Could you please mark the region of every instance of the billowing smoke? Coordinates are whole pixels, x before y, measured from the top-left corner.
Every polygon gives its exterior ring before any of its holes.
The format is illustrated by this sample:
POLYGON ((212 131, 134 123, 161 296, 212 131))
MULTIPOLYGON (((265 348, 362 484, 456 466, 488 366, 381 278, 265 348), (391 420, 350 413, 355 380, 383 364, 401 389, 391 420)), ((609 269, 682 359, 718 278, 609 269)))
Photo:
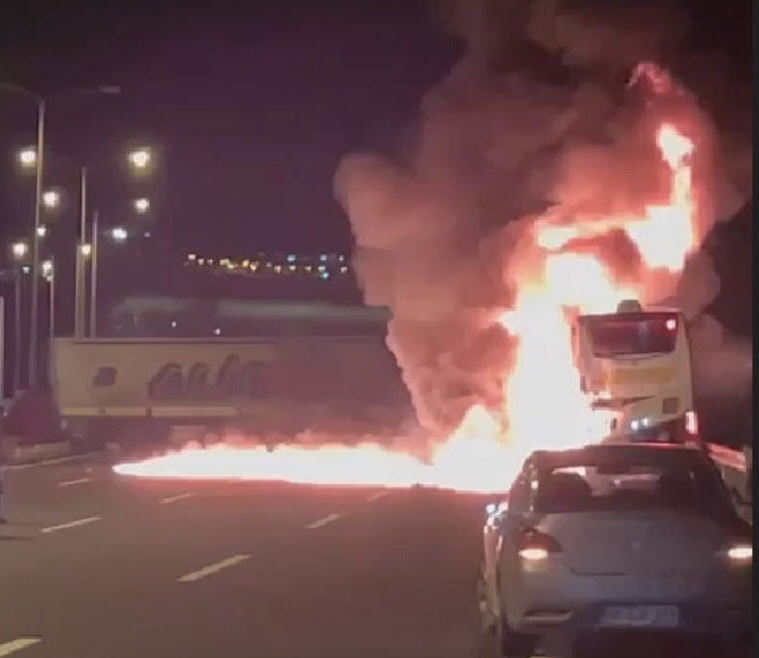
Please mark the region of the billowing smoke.
MULTIPOLYGON (((735 211, 746 196, 735 181, 719 176, 720 147, 713 125, 691 92, 676 83, 670 88, 654 74, 629 84, 638 62, 669 62, 687 33, 688 19, 677 7, 645 1, 461 0, 438 5, 445 27, 466 41, 466 52, 445 78, 423 97, 414 156, 401 161, 370 154, 350 154, 340 164, 334 180, 335 193, 350 218, 356 244, 355 267, 368 304, 387 305, 393 310, 387 340, 399 363, 421 425, 436 432, 447 432, 458 424, 467 408, 476 402, 499 414, 503 393, 503 372, 508 371, 513 349, 509 336, 494 325, 497 313, 510 307, 518 280, 529 268, 535 221, 570 224, 579 216, 589 218, 642 211, 644 206, 666 201, 669 174, 651 137, 657 124, 672 119, 696 142, 699 156, 694 163, 694 188, 699 191, 697 238, 702 241, 715 223, 735 211)), ((716 295, 719 285, 707 256, 700 254, 690 260, 684 280, 652 281, 649 291, 652 298, 680 298, 697 317, 716 295)), ((612 265, 620 279, 637 277, 641 257, 623 234, 575 245, 577 250, 593 249, 612 265)))

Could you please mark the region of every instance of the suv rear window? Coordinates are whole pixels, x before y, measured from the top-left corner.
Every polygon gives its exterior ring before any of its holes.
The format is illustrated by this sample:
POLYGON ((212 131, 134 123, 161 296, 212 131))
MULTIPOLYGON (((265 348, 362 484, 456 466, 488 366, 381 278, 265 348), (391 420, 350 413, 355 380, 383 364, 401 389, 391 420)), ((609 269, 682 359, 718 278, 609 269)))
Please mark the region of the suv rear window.
POLYGON ((642 464, 612 468, 590 464, 580 464, 547 470, 541 473, 536 500, 536 510, 545 513, 608 511, 649 511, 669 509, 712 516, 722 516, 732 511, 729 496, 717 473, 702 463, 671 464, 642 464))

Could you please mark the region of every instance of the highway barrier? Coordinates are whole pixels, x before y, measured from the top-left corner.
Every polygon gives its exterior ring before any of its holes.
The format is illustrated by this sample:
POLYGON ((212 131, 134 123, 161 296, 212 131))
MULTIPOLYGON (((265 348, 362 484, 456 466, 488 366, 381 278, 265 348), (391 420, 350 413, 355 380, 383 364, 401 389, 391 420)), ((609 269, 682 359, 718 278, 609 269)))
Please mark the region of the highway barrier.
POLYGON ((752 447, 742 451, 734 450, 718 444, 706 444, 710 456, 719 469, 723 479, 732 493, 738 510, 745 519, 752 523, 753 519, 752 506, 752 479, 753 475, 752 456, 752 447))
POLYGON ((9 465, 18 465, 27 464, 56 459, 69 456, 73 454, 72 444, 67 441, 62 442, 28 445, 18 445, 10 448, 7 452, 7 461, 9 465))

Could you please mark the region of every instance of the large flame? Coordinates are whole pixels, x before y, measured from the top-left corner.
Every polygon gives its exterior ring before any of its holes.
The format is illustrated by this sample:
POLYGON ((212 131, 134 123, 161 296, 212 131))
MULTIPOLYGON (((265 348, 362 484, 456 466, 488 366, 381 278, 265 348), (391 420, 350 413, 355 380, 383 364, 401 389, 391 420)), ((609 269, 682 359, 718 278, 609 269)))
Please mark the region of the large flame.
POLYGON ((672 123, 663 123, 653 137, 670 172, 670 199, 666 205, 648 206, 643 214, 602 217, 574 217, 571 225, 557 224, 546 217, 532 224, 532 252, 524 262, 529 265, 519 276, 514 307, 498 313, 495 319, 516 341, 516 356, 511 372, 505 372, 504 407, 500 415, 479 406, 470 408, 459 428, 424 460, 409 453, 369 443, 353 447, 325 444, 315 447, 288 445, 269 451, 259 446, 221 445, 208 448, 190 447, 160 457, 115 466, 116 472, 127 475, 164 478, 274 480, 300 483, 400 487, 418 485, 476 492, 505 491, 527 455, 536 448, 561 449, 601 439, 609 425, 604 412, 592 409, 588 398, 581 392, 571 350, 570 321, 578 313, 612 311, 621 299, 646 297, 646 278, 661 273, 672 276, 680 273, 688 256, 696 249, 695 206, 693 201, 691 159, 695 144, 672 123), (638 249, 644 270, 639 281, 622 285, 599 256, 571 249, 574 241, 605 236, 622 230, 638 249))

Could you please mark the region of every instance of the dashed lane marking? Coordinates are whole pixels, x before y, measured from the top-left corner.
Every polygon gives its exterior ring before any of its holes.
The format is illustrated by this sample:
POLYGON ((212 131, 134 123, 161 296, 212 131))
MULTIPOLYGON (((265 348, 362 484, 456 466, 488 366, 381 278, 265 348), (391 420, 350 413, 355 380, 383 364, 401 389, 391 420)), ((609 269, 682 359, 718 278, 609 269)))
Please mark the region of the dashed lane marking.
POLYGON ((382 498, 388 495, 389 492, 387 490, 383 490, 374 493, 369 496, 368 495, 367 502, 373 502, 382 498))
POLYGON ((178 578, 178 582, 193 582, 214 574, 222 570, 233 566, 249 559, 251 556, 247 554, 238 554, 216 563, 207 566, 195 571, 182 576, 178 578))
POLYGON ((22 637, 0 644, 0 657, 8 656, 14 653, 41 642, 43 638, 35 637, 22 637))
POLYGON ((194 496, 196 494, 190 493, 183 493, 176 495, 170 496, 165 498, 160 501, 161 504, 171 504, 180 500, 186 499, 194 496))
POLYGON ((83 477, 85 478, 81 478, 65 481, 63 481, 58 484, 59 487, 65 487, 91 482, 93 478, 87 477, 83 477))
POLYGON ((47 534, 56 532, 67 529, 81 526, 93 523, 101 520, 101 516, 96 516, 92 517, 88 517, 65 523, 44 528, 40 531, 47 534))
POLYGON ((306 526, 307 529, 317 529, 327 525, 341 518, 341 514, 334 513, 326 516, 306 526))

